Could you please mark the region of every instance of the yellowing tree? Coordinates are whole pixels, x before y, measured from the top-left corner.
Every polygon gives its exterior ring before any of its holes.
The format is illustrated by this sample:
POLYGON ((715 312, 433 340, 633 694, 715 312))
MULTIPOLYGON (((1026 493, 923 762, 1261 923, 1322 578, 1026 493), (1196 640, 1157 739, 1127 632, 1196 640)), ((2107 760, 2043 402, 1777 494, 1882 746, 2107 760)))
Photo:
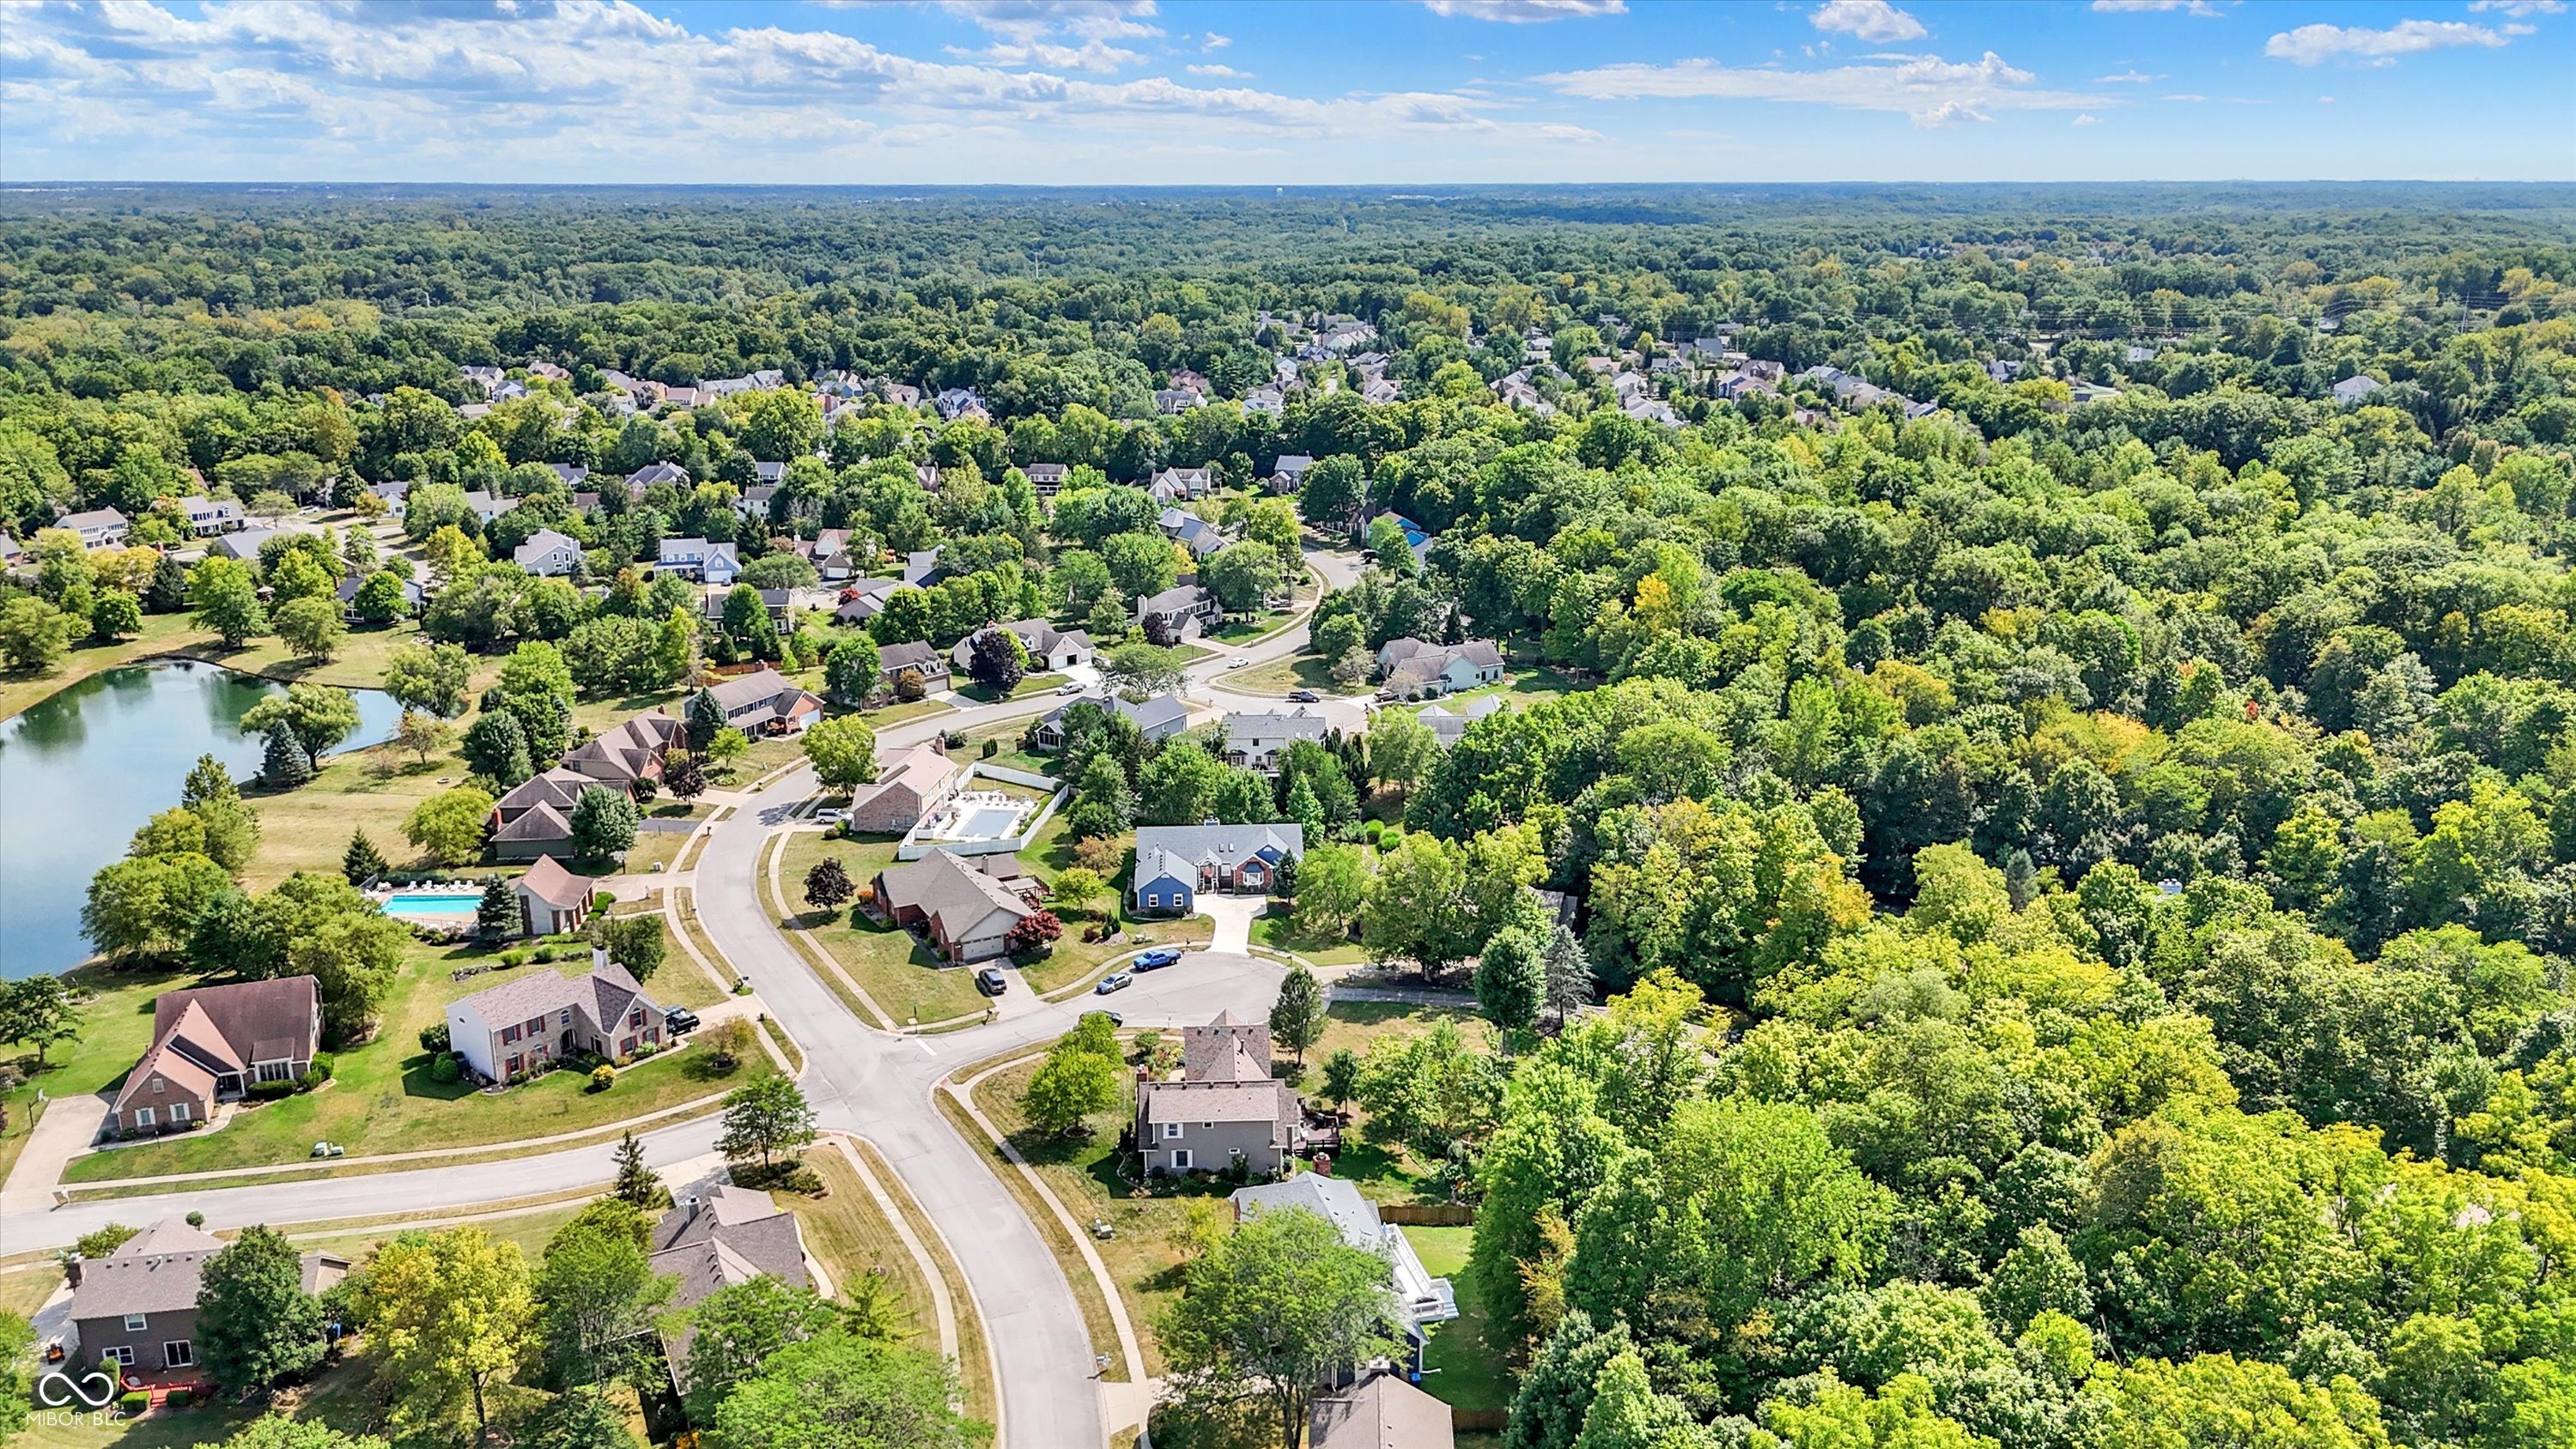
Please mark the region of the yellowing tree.
POLYGON ((490 1390, 511 1381, 532 1347, 535 1304, 528 1274, 517 1244, 493 1240, 478 1227, 461 1227, 423 1235, 404 1234, 386 1245, 375 1257, 368 1284, 374 1312, 371 1328, 382 1356, 379 1381, 393 1389, 395 1421, 420 1433, 470 1421, 478 1445, 488 1439, 490 1390))

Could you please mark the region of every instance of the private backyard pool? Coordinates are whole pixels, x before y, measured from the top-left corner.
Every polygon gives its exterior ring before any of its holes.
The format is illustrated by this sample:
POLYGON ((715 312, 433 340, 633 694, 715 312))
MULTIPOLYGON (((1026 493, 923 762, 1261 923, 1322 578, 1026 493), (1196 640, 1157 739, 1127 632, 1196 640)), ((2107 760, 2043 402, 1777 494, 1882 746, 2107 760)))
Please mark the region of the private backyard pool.
POLYGON ((385 915, 400 918, 431 918, 475 915, 482 898, 481 890, 435 889, 398 889, 385 898, 380 907, 385 915))

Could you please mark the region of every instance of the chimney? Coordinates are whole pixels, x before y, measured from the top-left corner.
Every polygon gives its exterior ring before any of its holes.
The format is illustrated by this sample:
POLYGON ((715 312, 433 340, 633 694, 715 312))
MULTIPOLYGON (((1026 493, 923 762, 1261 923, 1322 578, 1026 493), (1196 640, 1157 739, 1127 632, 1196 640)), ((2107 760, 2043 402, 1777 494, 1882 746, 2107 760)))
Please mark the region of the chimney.
POLYGON ((85 1262, 82 1254, 73 1251, 65 1256, 64 1267, 68 1285, 76 1290, 82 1285, 85 1262))
POLYGON ((1329 1154, 1319 1151, 1314 1156, 1312 1160, 1312 1171, 1319 1176, 1330 1177, 1331 1161, 1329 1154))
POLYGON ((592 962, 594 971, 604 970, 609 964, 609 956, 605 946, 593 946, 592 951, 592 962))

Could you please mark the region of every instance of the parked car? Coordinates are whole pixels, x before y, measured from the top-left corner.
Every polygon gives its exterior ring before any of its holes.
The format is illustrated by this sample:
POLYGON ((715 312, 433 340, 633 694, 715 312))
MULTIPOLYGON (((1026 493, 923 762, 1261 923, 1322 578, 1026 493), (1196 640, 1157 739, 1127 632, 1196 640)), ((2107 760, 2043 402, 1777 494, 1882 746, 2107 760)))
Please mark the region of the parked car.
POLYGON ((1176 948, 1155 948, 1138 955, 1131 964, 1131 969, 1137 972, 1152 971, 1169 967, 1178 963, 1182 953, 1176 948))
POLYGON ((1069 682, 1058 687, 1055 693, 1059 695, 1076 695, 1082 693, 1083 687, 1080 683, 1069 682))
POLYGON ((1108 995, 1125 989, 1133 984, 1132 975, 1125 972, 1111 974, 1103 979, 1094 987, 1095 995, 1108 995))
POLYGON ((700 1019, 696 1013, 688 1008, 675 1006, 666 1011, 665 1025, 671 1035, 680 1035, 696 1029, 700 1024, 700 1019))
POLYGON ((344 1146, 327 1141, 316 1141, 309 1155, 314 1158, 337 1158, 345 1156, 346 1150, 344 1146))
POLYGON ((847 812, 836 808, 818 809, 811 818, 816 823, 827 825, 839 825, 847 820, 847 812))
POLYGON ((1301 688, 1290 692, 1286 697, 1292 702, 1305 703, 1319 702, 1320 696, 1315 690, 1301 688))
POLYGON ((976 983, 979 990, 989 996, 998 996, 1007 993, 1008 981, 1004 972, 997 967, 986 967, 977 972, 976 983))

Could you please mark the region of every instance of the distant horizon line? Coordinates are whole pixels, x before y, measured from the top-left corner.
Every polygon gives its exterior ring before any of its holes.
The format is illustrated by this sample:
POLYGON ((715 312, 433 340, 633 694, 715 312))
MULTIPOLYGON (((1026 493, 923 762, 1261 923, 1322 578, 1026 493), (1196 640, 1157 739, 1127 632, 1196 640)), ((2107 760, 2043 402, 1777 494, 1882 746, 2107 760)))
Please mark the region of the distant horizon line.
POLYGON ((1308 182, 1112 182, 1078 183, 986 181, 899 182, 677 181, 400 180, 369 178, 327 178, 298 180, 44 179, 20 181, 0 179, 0 195, 75 190, 162 188, 189 190, 285 190, 338 187, 381 187, 398 189, 804 191, 945 192, 997 190, 1035 192, 1243 192, 1326 191, 1406 192, 1427 189, 1462 191, 1761 189, 1852 187, 1880 189, 1949 189, 2123 187, 2222 187, 2265 186, 2576 187, 2576 178, 2250 177, 2013 180, 1868 179, 1754 180, 1675 180, 1308 182))

